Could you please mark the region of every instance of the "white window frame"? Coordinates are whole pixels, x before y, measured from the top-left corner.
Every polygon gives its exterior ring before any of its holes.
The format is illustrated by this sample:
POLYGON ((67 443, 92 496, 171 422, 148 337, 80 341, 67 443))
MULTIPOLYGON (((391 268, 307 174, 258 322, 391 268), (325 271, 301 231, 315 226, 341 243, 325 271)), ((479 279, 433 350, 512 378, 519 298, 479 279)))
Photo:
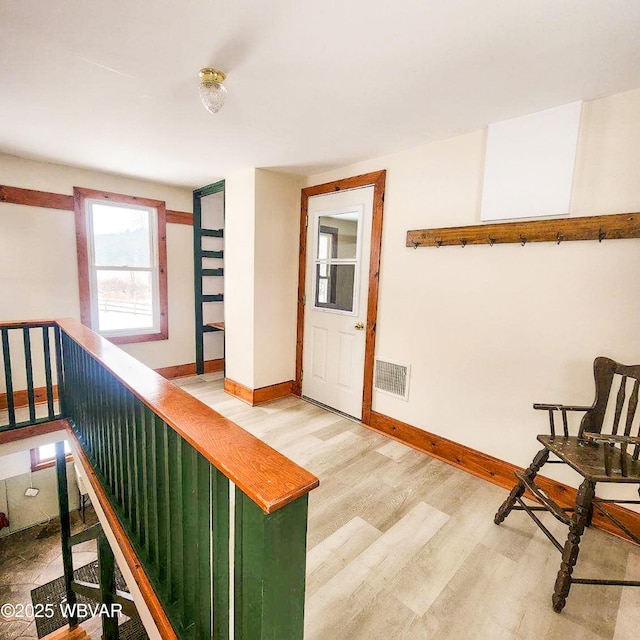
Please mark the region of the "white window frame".
POLYGON ((88 255, 92 326, 97 327, 100 334, 107 337, 133 336, 160 332, 159 262, 158 253, 158 213, 156 207, 143 206, 114 202, 107 202, 98 199, 88 198, 85 205, 86 211, 88 255), (150 267, 118 266, 105 266, 96 264, 95 236, 93 227, 94 217, 93 206, 97 205, 122 209, 139 209, 149 214, 149 231, 150 267), (99 330, 99 312, 97 282, 97 271, 108 271, 139 272, 151 273, 152 289, 152 327, 128 328, 113 330, 99 330))
POLYGON ((313 247, 314 255, 313 278, 313 310, 316 311, 351 316, 359 316, 360 286, 360 271, 364 209, 364 205, 357 205, 345 208, 319 211, 314 212, 314 242, 313 247), (319 251, 320 217, 333 216, 354 213, 357 217, 356 258, 343 259, 335 258, 319 259, 318 255, 319 251), (316 275, 319 264, 335 265, 354 265, 353 309, 348 311, 322 306, 317 306, 316 302, 318 294, 318 279, 316 275))

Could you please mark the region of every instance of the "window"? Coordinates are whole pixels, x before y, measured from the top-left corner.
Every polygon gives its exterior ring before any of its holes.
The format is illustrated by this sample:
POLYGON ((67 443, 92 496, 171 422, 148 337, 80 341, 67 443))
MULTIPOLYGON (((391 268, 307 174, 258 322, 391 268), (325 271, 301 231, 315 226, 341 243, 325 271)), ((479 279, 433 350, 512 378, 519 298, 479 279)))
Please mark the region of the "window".
POLYGON ((359 244, 361 208, 329 213, 323 213, 316 218, 317 243, 316 247, 314 308, 352 314, 356 314, 358 288, 357 275, 359 267, 359 244))
MULTIPOLYGON (((30 451, 31 455, 31 470, 35 471, 55 465, 56 454, 55 445, 56 444, 52 443, 51 444, 43 445, 30 451)), ((64 442, 66 457, 67 462, 73 459, 70 448, 66 439, 64 442)))
POLYGON ((166 214, 164 202, 74 187, 81 315, 83 323, 115 343, 124 343, 166 339, 168 335, 166 247, 166 214))

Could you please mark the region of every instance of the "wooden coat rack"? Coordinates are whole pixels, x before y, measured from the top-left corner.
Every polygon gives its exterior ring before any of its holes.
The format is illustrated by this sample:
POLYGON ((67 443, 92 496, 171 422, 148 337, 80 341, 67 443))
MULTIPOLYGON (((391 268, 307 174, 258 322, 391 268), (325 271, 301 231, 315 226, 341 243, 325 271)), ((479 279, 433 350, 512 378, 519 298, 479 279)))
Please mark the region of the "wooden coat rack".
POLYGON ((498 223, 457 227, 411 230, 407 232, 406 246, 414 248, 425 247, 458 246, 465 247, 466 245, 519 243, 524 245, 528 242, 555 242, 559 244, 564 241, 626 239, 640 237, 640 213, 629 213, 522 222, 498 223))

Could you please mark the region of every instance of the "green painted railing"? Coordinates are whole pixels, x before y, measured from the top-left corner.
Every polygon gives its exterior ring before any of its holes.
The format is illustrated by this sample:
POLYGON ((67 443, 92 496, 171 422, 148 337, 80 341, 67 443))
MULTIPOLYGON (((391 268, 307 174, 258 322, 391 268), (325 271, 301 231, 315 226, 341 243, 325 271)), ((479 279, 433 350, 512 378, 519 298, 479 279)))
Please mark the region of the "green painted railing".
POLYGON ((58 382, 62 417, 67 419, 157 598, 178 638, 255 639, 293 640, 303 637, 308 492, 319 483, 312 475, 77 322, 65 319, 46 325, 55 328, 58 351, 58 382))
POLYGON ((0 388, 0 432, 7 430, 54 420, 60 417, 60 411, 56 401, 56 385, 61 359, 60 352, 59 329, 53 321, 31 321, 27 322, 0 322, 0 334, 3 384, 0 388))

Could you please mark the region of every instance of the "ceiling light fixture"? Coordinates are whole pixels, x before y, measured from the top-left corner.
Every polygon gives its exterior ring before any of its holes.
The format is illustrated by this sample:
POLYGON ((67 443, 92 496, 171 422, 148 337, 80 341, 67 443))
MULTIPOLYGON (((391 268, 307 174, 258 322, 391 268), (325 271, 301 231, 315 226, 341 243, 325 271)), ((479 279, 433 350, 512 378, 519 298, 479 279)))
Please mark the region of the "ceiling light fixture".
POLYGON ((225 73, 215 68, 202 68, 199 73, 201 81, 199 88, 200 97, 204 106, 209 112, 214 113, 218 112, 224 104, 227 91, 223 83, 226 77, 225 73))

